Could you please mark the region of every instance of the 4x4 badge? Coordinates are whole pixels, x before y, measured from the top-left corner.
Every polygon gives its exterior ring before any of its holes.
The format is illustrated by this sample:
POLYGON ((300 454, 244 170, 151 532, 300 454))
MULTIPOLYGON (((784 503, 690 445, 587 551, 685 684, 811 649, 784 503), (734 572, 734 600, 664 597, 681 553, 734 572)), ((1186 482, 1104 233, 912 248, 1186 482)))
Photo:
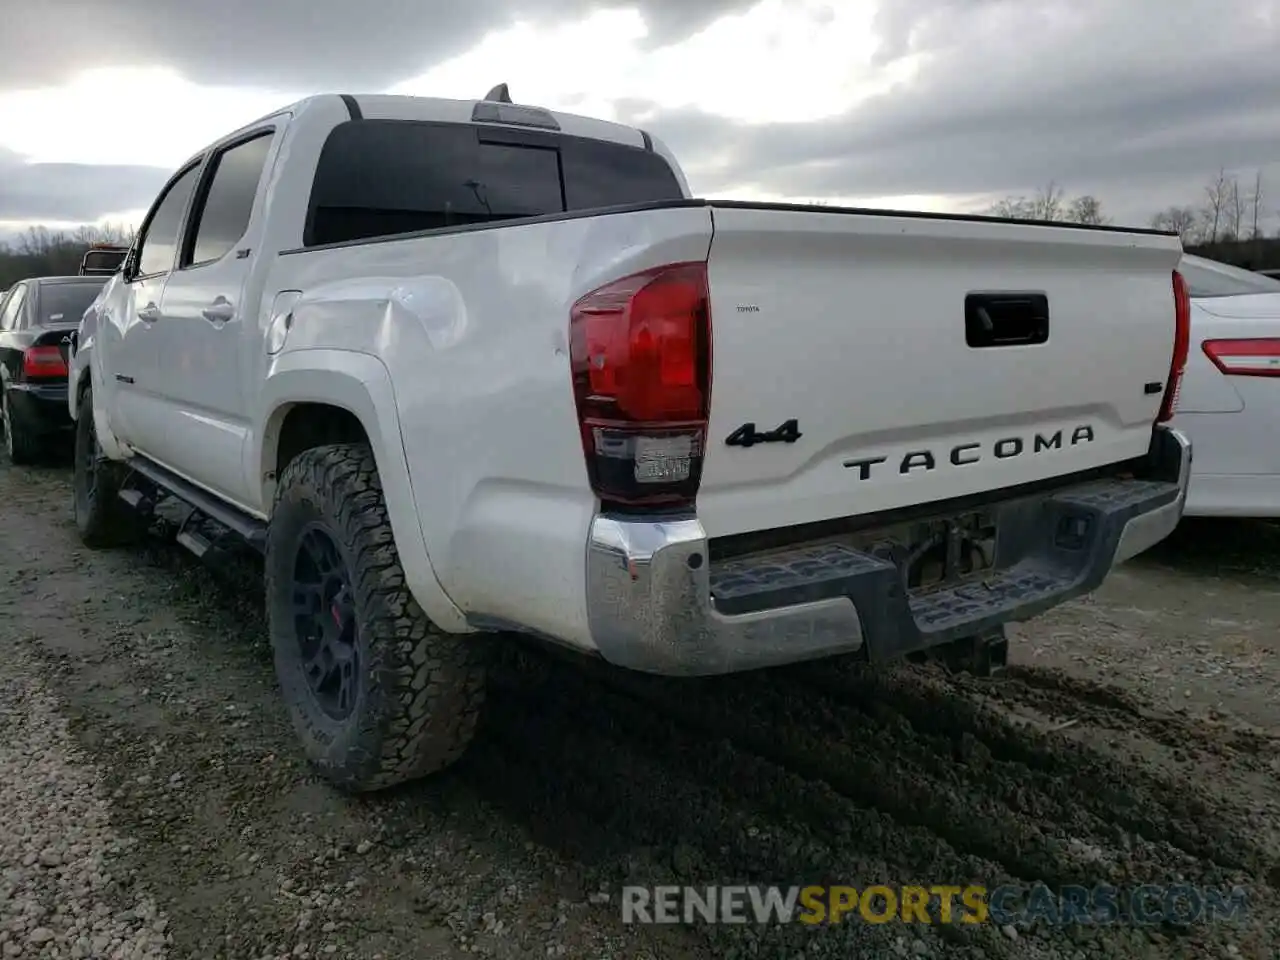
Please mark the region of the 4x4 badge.
POLYGON ((755 423, 749 422, 742 425, 731 433, 725 440, 725 444, 732 446, 750 447, 759 443, 771 443, 775 442, 794 443, 803 435, 798 428, 798 419, 789 419, 772 430, 763 432, 757 431, 755 423))

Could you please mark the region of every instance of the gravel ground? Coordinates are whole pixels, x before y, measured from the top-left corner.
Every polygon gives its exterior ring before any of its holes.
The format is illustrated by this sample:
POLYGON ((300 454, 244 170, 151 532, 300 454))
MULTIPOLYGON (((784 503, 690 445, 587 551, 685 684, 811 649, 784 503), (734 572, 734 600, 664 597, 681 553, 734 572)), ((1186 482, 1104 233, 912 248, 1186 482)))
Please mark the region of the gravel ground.
POLYGON ((250 560, 213 571, 159 541, 139 551, 92 553, 79 547, 70 518, 67 470, 0 468, 0 638, 9 654, 0 664, 0 936, 5 957, 345 958, 706 957, 1215 958, 1280 957, 1280 749, 1280 588, 1280 530, 1267 524, 1186 524, 1169 543, 1122 568, 1098 594, 1015 629, 1014 668, 1002 679, 951 678, 926 668, 865 669, 843 661, 713 681, 673 681, 630 675, 508 644, 491 680, 490 712, 468 757, 445 775, 368 799, 342 798, 306 772, 276 696, 261 611, 260 572, 250 560), (622 926, 616 900, 622 883, 1029 883, 1243 885, 1251 894, 1247 920, 1236 924, 1048 928, 928 925, 622 926))
POLYGON ((154 898, 120 883, 108 873, 107 862, 126 852, 134 841, 119 836, 109 822, 109 800, 100 786, 101 773, 70 736, 67 722, 29 653, 16 645, 0 663, 0 806, 5 818, 0 840, 0 863, 5 871, 0 890, 3 917, 0 935, 3 957, 18 957, 34 947, 51 956, 157 958, 166 956, 168 920, 158 913, 154 898))

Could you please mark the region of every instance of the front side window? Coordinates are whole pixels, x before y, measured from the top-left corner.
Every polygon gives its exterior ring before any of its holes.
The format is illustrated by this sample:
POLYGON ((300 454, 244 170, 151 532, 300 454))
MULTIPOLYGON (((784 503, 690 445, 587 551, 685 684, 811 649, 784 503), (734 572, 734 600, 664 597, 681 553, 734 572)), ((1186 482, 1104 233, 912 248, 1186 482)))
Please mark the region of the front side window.
POLYGON ((173 266, 181 223, 199 171, 199 164, 191 167, 172 183, 158 205, 142 236, 138 260, 137 275, 145 276, 167 272, 173 266))

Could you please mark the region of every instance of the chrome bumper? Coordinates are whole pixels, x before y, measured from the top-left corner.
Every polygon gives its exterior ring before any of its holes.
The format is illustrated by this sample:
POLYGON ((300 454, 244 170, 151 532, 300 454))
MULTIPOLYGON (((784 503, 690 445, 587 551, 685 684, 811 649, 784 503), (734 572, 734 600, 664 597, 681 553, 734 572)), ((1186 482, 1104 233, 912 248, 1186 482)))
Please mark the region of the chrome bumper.
POLYGON ((1169 536, 1177 526, 1183 515, 1191 477, 1192 446, 1185 434, 1175 428, 1158 427, 1153 445, 1153 457, 1163 457, 1165 474, 1173 473, 1172 481, 1177 485, 1178 493, 1174 501, 1129 519, 1124 527, 1112 561, 1113 565, 1121 563, 1145 551, 1169 536), (1162 443, 1164 447, 1163 453, 1156 450, 1162 443))
MULTIPOLYGON (((900 573, 884 560, 843 547, 825 548, 821 562, 828 565, 822 582, 800 583, 788 568, 789 600, 766 608, 730 613, 716 608, 706 533, 696 518, 656 520, 600 515, 591 524, 587 556, 588 617, 593 641, 606 661, 629 669, 671 675, 710 675, 753 669, 857 651, 866 646, 871 659, 886 659, 1028 618, 1097 587, 1113 566, 1151 547, 1170 534, 1181 518, 1190 474, 1191 444, 1179 431, 1161 427, 1155 432, 1149 458, 1152 479, 1087 483, 1035 497, 1013 500, 997 551, 997 572, 985 581, 914 599, 902 587, 900 573), (1085 541, 1065 547, 1054 539, 1053 528, 1065 518, 1081 520, 1091 532, 1085 541)), ((769 575, 786 566, 786 561, 766 560, 769 575)))
POLYGON ((862 646, 861 622, 851 599, 841 597, 733 616, 717 612, 711 595, 706 532, 695 518, 656 523, 599 516, 592 523, 587 575, 589 618, 593 638, 604 659, 619 666, 647 672, 682 675, 726 673, 856 650, 862 646))

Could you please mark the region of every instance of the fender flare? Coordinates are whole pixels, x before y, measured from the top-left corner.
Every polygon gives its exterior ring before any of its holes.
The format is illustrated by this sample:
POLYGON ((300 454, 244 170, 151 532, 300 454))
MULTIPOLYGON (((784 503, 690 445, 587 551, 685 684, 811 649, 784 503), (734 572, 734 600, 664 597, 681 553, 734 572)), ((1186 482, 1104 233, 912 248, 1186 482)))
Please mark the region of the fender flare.
POLYGON ((77 326, 76 346, 68 368, 68 412, 73 421, 77 419, 80 394, 87 377, 91 377, 93 370, 94 346, 103 297, 112 286, 112 281, 108 281, 93 302, 83 313, 77 326))
MULTIPOLYGON (((92 333, 89 338, 78 343, 68 378, 68 413, 74 422, 85 412, 79 409, 80 396, 86 384, 101 383, 104 374, 96 362, 92 333)), ((128 454, 123 444, 118 440, 112 428, 103 389, 94 389, 93 394, 93 405, 90 414, 93 418, 99 449, 105 458, 117 461, 123 460, 128 454)))
POLYGON ((68 371, 68 411, 73 422, 78 416, 80 395, 86 382, 92 375, 92 338, 86 343, 78 343, 68 371))
POLYGON ((306 349, 284 352, 270 365, 258 405, 264 417, 251 434, 245 462, 249 490, 259 492, 261 510, 268 515, 274 495, 276 478, 268 465, 274 463, 280 428, 290 408, 301 403, 320 403, 343 408, 358 418, 368 436, 384 493, 387 513, 408 586, 428 616, 438 627, 454 633, 476 632, 440 584, 429 557, 407 461, 391 377, 383 362, 372 354, 336 349, 306 349))

